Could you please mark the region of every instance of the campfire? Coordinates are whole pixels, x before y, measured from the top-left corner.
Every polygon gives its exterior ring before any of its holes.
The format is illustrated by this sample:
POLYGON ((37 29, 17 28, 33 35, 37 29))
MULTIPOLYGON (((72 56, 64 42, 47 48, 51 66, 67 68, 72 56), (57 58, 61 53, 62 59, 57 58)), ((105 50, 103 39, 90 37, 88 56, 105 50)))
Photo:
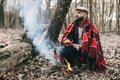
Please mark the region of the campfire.
POLYGON ((71 66, 71 65, 66 58, 64 58, 67 66, 67 68, 69 71, 73 71, 72 67, 71 66))

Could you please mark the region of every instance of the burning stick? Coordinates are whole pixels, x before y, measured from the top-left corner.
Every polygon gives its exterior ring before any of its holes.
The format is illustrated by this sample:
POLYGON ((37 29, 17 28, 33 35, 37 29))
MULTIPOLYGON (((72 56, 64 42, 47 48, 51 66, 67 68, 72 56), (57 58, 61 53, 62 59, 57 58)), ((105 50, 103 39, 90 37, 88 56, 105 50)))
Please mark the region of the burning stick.
POLYGON ((72 69, 70 64, 66 58, 64 58, 67 65, 67 69, 70 71, 73 71, 73 69, 72 69))

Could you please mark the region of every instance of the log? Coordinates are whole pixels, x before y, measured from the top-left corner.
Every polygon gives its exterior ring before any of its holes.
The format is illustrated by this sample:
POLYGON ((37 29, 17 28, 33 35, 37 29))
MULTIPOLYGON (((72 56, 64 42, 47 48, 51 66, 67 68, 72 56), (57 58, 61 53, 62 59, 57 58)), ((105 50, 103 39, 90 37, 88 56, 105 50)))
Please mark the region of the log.
MULTIPOLYGON (((12 40, 11 38, 6 42, 2 43, 2 39, 4 39, 4 41, 7 39, 2 38, 0 41, 0 47, 1 45, 0 50, 0 76, 1 76, 12 68, 16 66, 17 65, 18 65, 24 61, 29 59, 33 56, 32 51, 33 51, 32 47, 33 49, 32 44, 28 41, 29 40, 25 38, 21 38, 24 37, 20 35, 18 39, 15 39, 14 36, 12 40)), ((8 34, 2 34, 5 36, 8 34)), ((17 34, 15 37, 16 37, 19 35, 17 34)), ((12 34, 10 33, 10 35, 14 35, 12 34)), ((11 32, 13 32, 12 30, 11 32)), ((15 36, 15 33, 14 34, 15 36)))
POLYGON ((0 48, 0 76, 1 76, 12 68, 21 63, 25 60, 29 59, 31 57, 32 51, 32 44, 31 44, 27 42, 25 42, 18 40, 19 41, 14 41, 10 44, 4 47, 0 48))

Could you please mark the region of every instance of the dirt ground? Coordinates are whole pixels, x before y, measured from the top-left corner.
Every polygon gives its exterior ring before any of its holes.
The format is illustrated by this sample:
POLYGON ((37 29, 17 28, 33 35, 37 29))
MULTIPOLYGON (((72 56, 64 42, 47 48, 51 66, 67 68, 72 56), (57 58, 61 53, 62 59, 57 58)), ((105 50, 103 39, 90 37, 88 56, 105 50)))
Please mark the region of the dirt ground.
MULTIPOLYGON (((87 67, 83 67, 86 65, 84 65, 79 69, 75 72, 67 72, 66 74, 65 70, 66 70, 65 66, 60 64, 61 63, 56 63, 55 67, 54 65, 53 67, 50 63, 49 65, 49 60, 46 59, 40 56, 37 56, 27 61, 25 61, 19 65, 13 68, 1 77, 5 78, 2 80, 120 80, 120 35, 117 35, 109 33, 110 34, 106 33, 108 34, 102 34, 100 35, 101 39, 102 47, 106 61, 107 61, 107 68, 105 73, 100 73, 93 71, 89 70, 87 67)), ((10 29, 6 30, 4 29, 0 29, 0 47, 2 46, 6 46, 7 44, 12 43, 12 40, 15 39, 21 39, 21 37, 20 37, 24 32, 24 30, 23 29, 19 30, 14 30, 10 29)))

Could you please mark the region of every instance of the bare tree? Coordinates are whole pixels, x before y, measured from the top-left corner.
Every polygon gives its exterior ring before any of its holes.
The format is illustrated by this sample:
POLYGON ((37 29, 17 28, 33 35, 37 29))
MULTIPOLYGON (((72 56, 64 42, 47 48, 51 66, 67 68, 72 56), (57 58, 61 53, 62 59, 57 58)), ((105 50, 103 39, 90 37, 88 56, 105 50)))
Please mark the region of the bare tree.
POLYGON ((3 4, 4 0, 1 0, 0 3, 0 27, 3 27, 4 25, 4 11, 3 4))
POLYGON ((116 32, 118 32, 118 0, 116 0, 116 32))
POLYGON ((9 15, 5 10, 4 15, 4 27, 7 28, 8 28, 9 22, 9 15))
POLYGON ((51 21, 50 20, 50 6, 51 0, 46 0, 47 6, 47 12, 48 12, 45 17, 47 22, 51 21))
POLYGON ((87 9, 89 6, 89 0, 87 0, 87 9))
POLYGON ((83 6, 83 1, 85 0, 81 0, 81 2, 80 6, 83 6))
POLYGON ((61 29, 66 15, 70 6, 72 0, 60 0, 55 12, 54 16, 52 20, 48 29, 47 36, 48 39, 53 42, 57 43, 58 41, 58 37, 61 29))
POLYGON ((104 8, 105 4, 104 2, 106 1, 103 0, 102 5, 102 32, 105 33, 105 29, 104 22, 104 10, 105 6, 104 8))
POLYGON ((101 28, 98 26, 98 15, 97 8, 98 10, 97 4, 97 0, 96 0, 93 2, 94 4, 93 10, 94 12, 93 11, 94 15, 93 13, 94 18, 93 19, 95 20, 93 20, 95 24, 96 24, 99 29, 101 28))
POLYGON ((91 0, 89 2, 90 8, 89 6, 90 14, 90 20, 93 21, 92 17, 93 18, 92 6, 93 1, 91 0))
POLYGON ((118 34, 120 34, 120 0, 118 2, 118 22, 117 20, 118 24, 118 34))
POLYGON ((113 13, 112 15, 114 6, 113 0, 110 0, 110 7, 109 18, 110 16, 109 25, 109 29, 111 32, 112 25, 112 21, 113 13))

